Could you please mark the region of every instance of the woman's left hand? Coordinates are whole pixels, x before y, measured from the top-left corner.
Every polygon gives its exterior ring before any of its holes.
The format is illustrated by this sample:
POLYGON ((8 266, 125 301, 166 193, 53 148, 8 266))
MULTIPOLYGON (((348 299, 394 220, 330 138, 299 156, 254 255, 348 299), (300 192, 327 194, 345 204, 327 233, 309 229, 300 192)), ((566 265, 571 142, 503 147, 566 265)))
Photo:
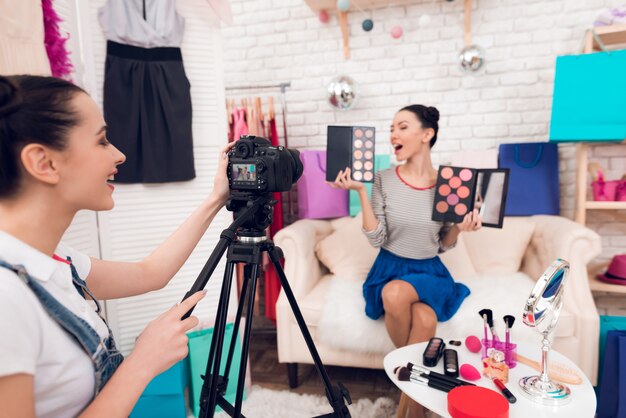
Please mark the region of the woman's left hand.
POLYGON ((458 224, 457 225, 460 231, 467 232, 475 231, 479 230, 482 226, 482 221, 479 214, 477 209, 474 209, 473 211, 465 215, 463 222, 458 224))
POLYGON ((228 153, 236 143, 236 140, 222 149, 219 157, 219 162, 215 178, 214 179, 214 185, 211 193, 211 197, 217 200, 221 205, 225 204, 230 194, 229 183, 227 175, 228 159, 228 153))

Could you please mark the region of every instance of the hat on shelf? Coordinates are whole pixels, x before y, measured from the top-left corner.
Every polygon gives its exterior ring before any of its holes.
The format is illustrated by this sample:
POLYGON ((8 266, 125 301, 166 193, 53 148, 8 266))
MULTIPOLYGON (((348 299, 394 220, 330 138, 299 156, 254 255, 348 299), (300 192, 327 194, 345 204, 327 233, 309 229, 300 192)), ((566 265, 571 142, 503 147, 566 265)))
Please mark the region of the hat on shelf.
POLYGON ((612 259, 605 273, 597 275, 597 279, 610 283, 615 284, 626 285, 626 254, 622 254, 620 255, 615 255, 612 259))

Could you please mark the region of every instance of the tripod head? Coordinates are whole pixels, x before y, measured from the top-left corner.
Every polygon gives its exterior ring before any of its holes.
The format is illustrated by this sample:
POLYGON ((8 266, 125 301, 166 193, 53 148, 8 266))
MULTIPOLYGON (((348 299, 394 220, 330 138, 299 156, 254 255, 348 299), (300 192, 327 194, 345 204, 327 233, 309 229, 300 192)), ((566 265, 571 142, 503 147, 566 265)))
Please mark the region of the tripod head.
POLYGON ((260 238, 266 236, 265 230, 269 227, 273 219, 273 206, 278 202, 273 197, 272 193, 267 193, 259 194, 247 192, 233 192, 226 204, 227 210, 234 213, 234 221, 230 228, 240 237, 260 238))

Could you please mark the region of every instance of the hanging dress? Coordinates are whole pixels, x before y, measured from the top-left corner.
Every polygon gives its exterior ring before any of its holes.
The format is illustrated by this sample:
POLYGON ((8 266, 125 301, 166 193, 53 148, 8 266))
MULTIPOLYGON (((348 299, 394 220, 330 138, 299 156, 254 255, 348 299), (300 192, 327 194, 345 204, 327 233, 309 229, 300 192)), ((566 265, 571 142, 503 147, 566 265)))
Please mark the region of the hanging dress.
POLYGON ((99 12, 100 23, 108 40, 103 99, 104 116, 107 123, 109 140, 126 155, 126 162, 120 166, 114 181, 122 183, 153 183, 183 181, 195 178, 192 133, 192 112, 189 82, 185 74, 180 47, 184 30, 184 19, 176 12, 174 0, 108 0, 99 12))
POLYGON ((44 26, 42 6, 41 0, 0 0, 0 75, 25 74, 49 76, 51 71, 44 43, 44 26))

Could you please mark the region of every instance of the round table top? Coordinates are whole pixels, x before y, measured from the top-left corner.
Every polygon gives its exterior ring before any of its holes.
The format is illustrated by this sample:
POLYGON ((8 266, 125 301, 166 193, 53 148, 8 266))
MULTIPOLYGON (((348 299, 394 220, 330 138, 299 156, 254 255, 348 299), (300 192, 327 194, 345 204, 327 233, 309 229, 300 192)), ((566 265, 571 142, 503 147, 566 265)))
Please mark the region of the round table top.
MULTIPOLYGON (((535 402, 528 398, 523 394, 518 382, 521 378, 541 374, 534 369, 518 362, 516 367, 509 370, 509 380, 506 386, 518 400, 515 404, 509 404, 509 418, 553 418, 557 417, 570 418, 593 418, 596 410, 596 396, 590 381, 578 367, 565 356, 551 349, 549 360, 562 364, 577 371, 583 378, 583 383, 579 385, 567 385, 571 390, 571 401, 565 405, 556 407, 543 405, 535 402)), ((421 358, 428 342, 424 342, 403 347, 395 350, 386 355, 384 359, 384 367, 388 376, 399 389, 415 401, 432 411, 444 417, 450 417, 447 408, 447 393, 430 387, 406 381, 399 381, 392 371, 399 366, 406 366, 408 361, 423 367, 421 358)), ((458 352, 459 366, 466 363, 470 364, 482 372, 481 353, 471 353, 464 345, 456 347, 447 345, 446 348, 453 348, 458 352)), ((541 359, 541 347, 539 337, 535 347, 519 342, 517 349, 520 354, 534 360, 541 359)), ((473 383, 500 392, 493 382, 489 378, 482 377, 473 383)), ((443 373, 443 358, 436 367, 426 369, 443 373)))

